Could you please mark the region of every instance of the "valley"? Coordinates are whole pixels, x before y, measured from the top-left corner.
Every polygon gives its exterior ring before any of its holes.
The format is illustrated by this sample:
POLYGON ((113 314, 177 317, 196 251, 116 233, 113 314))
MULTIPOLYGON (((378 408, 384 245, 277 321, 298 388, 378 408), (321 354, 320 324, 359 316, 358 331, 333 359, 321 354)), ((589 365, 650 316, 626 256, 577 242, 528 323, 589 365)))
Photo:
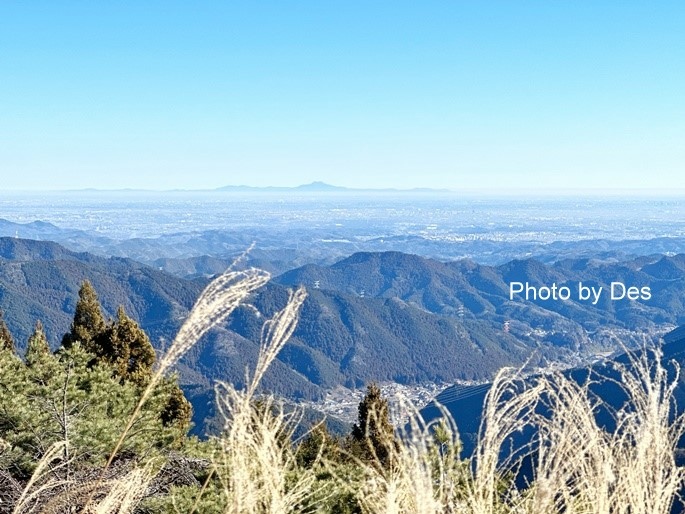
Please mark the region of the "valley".
MULTIPOLYGON (((647 255, 620 262, 595 259, 565 259, 549 264, 533 259, 515 260, 496 266, 481 265, 470 259, 446 261, 393 251, 389 252, 359 252, 329 265, 309 264, 273 276, 270 283, 251 297, 249 304, 238 308, 225 325, 210 332, 177 366, 181 384, 195 407, 194 423, 200 434, 213 414, 213 383, 218 379, 242 385, 245 369, 254 366, 262 320, 284 305, 286 288, 304 285, 309 292, 296 331, 264 379, 263 388, 285 398, 349 420, 366 385, 374 381, 423 405, 446 384, 487 382, 502 366, 526 366, 530 373, 552 367, 563 369, 603 360, 621 349, 653 342, 685 320, 685 255, 647 255), (510 298, 509 282, 516 280, 540 285, 548 283, 569 284, 581 281, 607 287, 615 278, 651 286, 655 296, 646 302, 629 300, 592 302, 510 298)), ((88 278, 100 293, 106 316, 113 316, 119 304, 147 331, 158 352, 168 345, 208 279, 204 275, 184 278, 128 258, 99 256, 84 252, 74 252, 52 242, 2 238, 0 242, 0 306, 21 350, 36 321, 40 319, 54 348, 68 329, 80 283, 88 278)))

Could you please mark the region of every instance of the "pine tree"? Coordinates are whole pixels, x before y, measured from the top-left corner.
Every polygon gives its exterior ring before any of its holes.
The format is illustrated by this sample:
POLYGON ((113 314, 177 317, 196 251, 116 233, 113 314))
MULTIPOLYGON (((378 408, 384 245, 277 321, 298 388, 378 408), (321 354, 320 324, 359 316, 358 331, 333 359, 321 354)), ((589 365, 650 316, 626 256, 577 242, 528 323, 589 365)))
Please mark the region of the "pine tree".
POLYGON ((338 441, 328 430, 325 420, 316 424, 298 446, 296 454, 298 465, 304 468, 310 468, 315 464, 321 460, 328 463, 341 461, 341 449, 338 441))
MULTIPOLYGON (((154 349, 147 335, 133 319, 125 313, 124 307, 120 306, 117 312, 117 319, 102 332, 93 342, 92 347, 96 357, 96 362, 103 363, 113 368, 116 376, 120 378, 122 383, 130 382, 140 387, 145 387, 151 378, 156 357, 154 349)), ((166 379, 161 386, 168 398, 166 405, 161 414, 161 418, 165 426, 173 426, 185 432, 190 428, 192 413, 192 408, 175 379, 166 379)))
POLYGON ((189 431, 192 417, 192 406, 185 396, 174 377, 163 382, 168 388, 169 397, 166 405, 161 414, 161 419, 164 426, 174 426, 180 429, 184 432, 189 431))
POLYGON ((150 379, 155 358, 155 352, 146 334, 133 319, 128 316, 122 306, 118 308, 116 320, 109 324, 105 322, 97 294, 91 283, 86 280, 81 286, 71 329, 64 337, 62 343, 63 347, 68 348, 78 341, 87 352, 94 355, 93 365, 101 361, 113 367, 116 375, 125 381, 131 381, 142 386, 150 379))
POLYGON ((39 362, 52 355, 41 321, 37 321, 32 335, 29 337, 25 357, 26 365, 29 367, 33 367, 39 362))
POLYGON ((394 428, 390 420, 389 408, 387 399, 383 398, 379 387, 375 384, 370 384, 365 396, 358 406, 358 422, 354 424, 351 436, 351 451, 362 459, 376 464, 383 468, 389 468, 392 464, 393 449, 398 445, 394 432, 394 428))
POLYGON ((117 312, 117 319, 94 339, 91 348, 86 348, 94 353, 98 361, 107 363, 113 367, 117 376, 124 381, 131 381, 141 386, 147 384, 152 374, 152 367, 155 361, 155 352, 146 334, 133 319, 128 316, 121 305, 117 312))
MULTIPOLYGON (((112 374, 122 385, 129 383, 138 388, 146 387, 152 376, 152 370, 156 357, 154 349, 148 337, 135 320, 128 316, 122 306, 118 307, 116 320, 105 323, 97 295, 91 283, 86 280, 81 287, 71 330, 63 339, 63 353, 77 344, 92 356, 88 366, 92 368, 102 364, 112 370, 112 374)), ((159 393, 166 398, 165 406, 160 415, 163 424, 185 433, 191 426, 192 408, 175 379, 164 380, 159 393)))
POLYGON ((16 346, 13 338, 4 320, 4 314, 2 310, 0 310, 0 350, 8 350, 12 352, 16 352, 16 346))
MULTIPOLYGON (((86 470, 103 464, 116 444, 140 398, 140 388, 131 382, 124 383, 112 373, 112 368, 103 363, 92 365, 92 356, 77 343, 68 349, 62 349, 57 356, 47 352, 40 331, 36 330, 29 347, 30 367, 11 354, 0 352, 0 439, 6 441, 11 451, 0 452, 0 469, 10 470, 14 478, 26 481, 45 451, 58 441, 68 442, 62 466, 57 466, 51 473, 63 479, 69 468, 86 470)), ((143 407, 136 421, 136 429, 129 432, 120 451, 121 458, 159 459, 162 452, 180 447, 186 432, 178 425, 164 426, 162 414, 169 400, 168 387, 157 387, 143 407)))
MULTIPOLYGON (((93 355, 89 364, 92 368, 101 363, 111 369, 113 375, 123 384, 128 382, 138 387, 145 387, 152 376, 152 369, 156 358, 154 349, 147 335, 133 319, 125 313, 123 306, 118 307, 117 318, 109 323, 105 323, 97 294, 90 282, 86 281, 81 286, 71 329, 63 338, 63 352, 78 342, 83 350, 93 355)), ((192 408, 174 378, 164 381, 163 389, 167 399, 165 407, 161 413, 161 419, 165 426, 174 427, 184 432, 188 430, 191 424, 192 408)))
POLYGON ((86 279, 82 284, 79 291, 79 299, 76 306, 74 317, 70 332, 65 335, 62 341, 62 345, 67 348, 79 341, 86 350, 94 353, 92 345, 94 340, 105 331, 106 326, 101 307, 97 294, 91 283, 86 279))

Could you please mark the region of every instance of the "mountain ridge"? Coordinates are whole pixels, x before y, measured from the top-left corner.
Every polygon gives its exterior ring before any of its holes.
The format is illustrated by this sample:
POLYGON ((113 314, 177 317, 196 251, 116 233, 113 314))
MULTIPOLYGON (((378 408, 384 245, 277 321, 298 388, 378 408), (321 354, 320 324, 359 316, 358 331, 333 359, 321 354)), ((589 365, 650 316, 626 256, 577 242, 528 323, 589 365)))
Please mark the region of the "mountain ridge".
POLYGON ((321 181, 313 181, 313 182, 292 187, 284 186, 263 186, 229 185, 216 188, 215 191, 241 192, 310 192, 333 193, 449 193, 453 191, 446 189, 420 188, 398 189, 400 188, 356 188, 332 185, 321 181))
MULTIPOLYGON (((207 403, 215 379, 240 383, 256 359, 262 322, 286 304, 287 288, 304 284, 309 292, 293 337, 282 351, 264 383, 271 391, 293 399, 321 398, 325 390, 341 385, 357 389, 372 381, 394 381, 407 384, 489 379, 502 366, 520 365, 543 366, 552 361, 573 365, 615 349, 617 338, 629 346, 678 324, 685 315, 685 256, 641 258, 617 264, 580 260, 564 260, 550 266, 533 260, 513 261, 501 266, 483 266, 469 260, 445 262, 397 252, 359 252, 328 266, 306 265, 278 276, 256 293, 223 324, 192 348, 179 365, 181 385, 199 401, 207 403), (653 284, 658 304, 631 303, 589 306, 572 302, 552 304, 508 300, 505 277, 528 279, 536 283, 550 278, 604 280, 610 275, 647 279, 653 284), (683 276, 671 277, 682 268, 683 276)), ((88 278, 99 292, 106 316, 113 317, 119 303, 148 332, 158 352, 172 339, 208 279, 184 279, 129 259, 72 252, 55 243, 0 237, 0 305, 21 349, 36 320, 41 318, 54 348, 69 327, 81 281, 88 278)), ((212 270, 222 263, 208 262, 212 270)))

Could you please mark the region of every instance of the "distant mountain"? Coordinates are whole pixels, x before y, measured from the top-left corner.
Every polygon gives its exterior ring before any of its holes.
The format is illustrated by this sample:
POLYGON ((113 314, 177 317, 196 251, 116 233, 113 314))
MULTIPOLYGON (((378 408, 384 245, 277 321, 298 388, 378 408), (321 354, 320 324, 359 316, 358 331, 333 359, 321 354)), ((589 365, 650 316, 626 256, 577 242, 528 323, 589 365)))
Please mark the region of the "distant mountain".
MULTIPOLYGON (((315 398, 321 396, 323 389, 342 384, 358 388, 371 380, 391 380, 406 382, 488 378, 500 366, 513 362, 524 362, 532 349, 519 343, 517 338, 487 324, 433 313, 398 298, 360 298, 355 294, 311 289, 303 309, 300 322, 294 336, 265 378, 264 387, 288 398, 315 398)), ((129 259, 100 257, 85 253, 72 252, 54 243, 3 237, 0 241, 0 306, 22 349, 36 320, 42 320, 54 348, 69 328, 81 282, 88 278, 98 291, 106 314, 111 317, 120 303, 140 323, 158 349, 172 339, 207 280, 182 279, 129 259)), ((252 298, 251 306, 240 307, 225 326, 214 331, 191 350, 178 366, 184 388, 194 400, 198 415, 206 414, 211 403, 213 380, 225 380, 238 384, 244 380, 245 369, 253 366, 257 356, 259 333, 264 319, 286 303, 285 285, 273 283, 252 298)), ((212 269, 220 264, 210 260, 206 264, 212 269)))
MULTIPOLYGON (((351 387, 361 387, 372 381, 394 381, 404 383, 452 381, 458 379, 482 379, 489 376, 502 366, 513 362, 522 363, 534 349, 518 342, 516 338, 486 324, 432 313, 412 305, 398 298, 364 298, 339 292, 310 289, 298 325, 290 342, 278 358, 316 385, 327 388, 341 384, 351 387)), ((272 284, 256 295, 251 303, 258 310, 248 307, 241 307, 230 320, 229 328, 247 339, 255 340, 260 329, 263 314, 267 316, 285 302, 284 287, 272 284)))
POLYGON ((41 319, 52 346, 57 345, 70 324, 80 285, 84 279, 90 280, 100 294, 106 316, 113 317, 118 306, 122 305, 150 334, 153 341, 173 335, 202 289, 202 283, 183 280, 128 259, 98 257, 91 254, 70 252, 56 243, 32 241, 10 238, 0 238, 0 306, 4 311, 7 322, 22 348, 36 321, 41 319))
MULTIPOLYGON (((151 237, 140 237, 134 234, 108 237, 99 232, 68 229, 44 222, 18 223, 0 219, 0 236, 49 241, 54 241, 73 251, 85 251, 99 255, 131 258, 184 278, 191 278, 211 275, 223 263, 228 264, 255 241, 257 245, 248 257, 251 264, 279 274, 308 263, 324 265, 332 264, 357 252, 377 252, 396 251, 449 261, 470 258, 482 264, 502 264, 512 260, 533 258, 547 264, 566 259, 589 259, 615 263, 646 255, 685 253, 685 237, 664 237, 641 240, 590 240, 546 242, 534 241, 495 241, 478 237, 455 240, 449 237, 435 237, 430 234, 382 235, 367 234, 367 225, 361 220, 352 224, 316 223, 283 226, 262 222, 258 217, 247 221, 255 226, 244 227, 245 219, 233 228, 194 230, 189 225, 179 232, 167 232, 151 237)), ((380 224, 373 231, 383 233, 386 229, 380 224)))
POLYGON ((357 192, 368 193, 400 193, 404 192, 417 193, 447 193, 451 191, 447 189, 417 188, 407 189, 385 188, 351 188, 332 185, 319 181, 314 182, 293 187, 284 187, 270 186, 260 187, 240 185, 236 186, 226 186, 215 189, 218 191, 235 192, 279 192, 283 193, 294 192, 315 192, 338 193, 353 193, 357 192))
MULTIPOLYGON (((98 292, 106 317, 114 317, 118 305, 123 305, 128 313, 146 330, 158 352, 172 340, 208 280, 182 279, 129 259, 100 257, 85 253, 72 252, 55 243, 8 238, 0 238, 0 307, 22 353, 36 320, 41 320, 52 347, 57 347, 71 323, 80 285, 85 278, 91 281, 98 292)), ((194 397, 213 400, 213 380, 225 380, 238 383, 244 379, 246 366, 254 367, 259 346, 256 342, 246 340, 230 330, 220 329, 208 335, 178 365, 181 384, 194 397)), ((319 388, 282 363, 276 363, 267 373, 263 385, 287 397, 315 397, 321 394, 319 388)), ((198 403, 198 416, 206 410, 198 403)), ((204 418, 195 418, 196 423, 201 424, 204 418)))
MULTIPOLYGON (((256 358, 261 324, 287 301, 286 288, 304 284, 309 292, 296 331, 265 378, 263 387, 289 398, 318 398, 325 389, 339 385, 360 387, 371 381, 395 381, 405 383, 490 379, 502 365, 542 365, 551 360, 573 365, 593 358, 596 353, 617 350, 619 341, 629 345, 685 322, 685 256, 654 256, 615 264, 589 259, 567 259, 550 266, 528 258, 492 268, 465 259, 447 263, 397 252, 371 253, 362 251, 329 266, 307 265, 279 275, 235 312, 232 317, 193 348, 178 366, 182 384, 195 403, 199 423, 211 404, 213 380, 226 380, 240 385, 256 358), (605 285, 616 279, 652 287, 654 299, 649 302, 557 302, 508 300, 508 280, 523 280, 538 285, 553 281, 567 285, 579 280, 605 285)), ((53 347, 69 328, 80 283, 87 277, 99 292, 107 315, 112 316, 121 303, 149 334, 158 351, 172 339, 208 279, 202 275, 221 271, 223 260, 203 259, 187 263, 187 270, 199 272, 196 279, 181 278, 147 265, 125 258, 107 258, 69 251, 55 243, 0 237, 0 307, 22 347, 36 320, 41 318, 53 347)))
POLYGON ((291 286, 300 284, 364 297, 397 298, 417 308, 439 315, 467 319, 501 329, 507 322, 508 332, 527 345, 546 344, 582 352, 604 348, 615 335, 632 331, 656 332, 685 322, 685 256, 656 256, 617 263, 583 259, 568 259, 549 265, 532 259, 512 261, 500 266, 484 266, 469 260, 444 262, 396 252, 372 253, 357 253, 331 266, 308 265, 288 272, 276 278, 277 282, 291 286), (536 287, 554 284, 571 287, 574 293, 569 301, 532 299, 527 302, 519 295, 509 300, 509 284, 513 281, 527 282, 536 287), (652 287, 652 297, 649 301, 609 300, 610 283, 618 280, 626 284, 652 287), (576 293, 579 282, 603 288, 603 295, 596 305, 588 301, 578 301, 576 293))
POLYGON ((0 218, 0 237, 9 237, 34 240, 49 241, 55 241, 67 247, 72 250, 79 251, 90 250, 111 244, 111 240, 105 237, 75 229, 65 229, 44 221, 35 221, 28 223, 19 223, 13 222, 0 218))

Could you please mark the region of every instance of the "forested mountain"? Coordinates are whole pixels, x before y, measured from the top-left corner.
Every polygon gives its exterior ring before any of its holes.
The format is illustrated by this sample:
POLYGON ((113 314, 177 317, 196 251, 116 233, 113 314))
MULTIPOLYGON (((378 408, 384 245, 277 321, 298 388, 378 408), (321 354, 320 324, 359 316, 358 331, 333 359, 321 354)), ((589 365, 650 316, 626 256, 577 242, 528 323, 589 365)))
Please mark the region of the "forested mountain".
POLYGON ((89 280, 100 294, 105 314, 110 317, 114 316, 119 305, 123 305, 128 313, 142 325, 154 341, 173 335, 205 284, 181 279, 128 259, 99 257, 86 253, 71 252, 56 243, 8 238, 0 238, 0 309, 4 310, 7 322, 18 341, 19 346, 23 347, 37 319, 42 321, 49 341, 54 348, 69 327, 76 303, 78 290, 84 280, 89 280))
MULTIPOLYGON (((86 253, 70 252, 56 243, 8 238, 0 238, 0 308, 4 313, 4 318, 16 340, 19 352, 23 354, 29 336, 37 320, 42 322, 48 341, 53 349, 58 347, 64 333, 69 330, 81 283, 88 279, 99 293, 105 316, 111 318, 115 317, 118 306, 122 305, 130 316, 135 319, 148 334, 158 353, 171 342, 198 296, 206 284, 206 279, 198 281, 182 279, 128 259, 99 257, 86 253)), ((246 340, 230 330, 220 329, 207 336, 179 365, 180 381, 192 399, 198 402, 195 419, 196 424, 202 424, 208 406, 214 403, 213 380, 222 380, 238 383, 244 380, 246 366, 254 367, 259 343, 246 340)), ((317 387, 282 363, 276 361, 265 378, 263 385, 288 397, 315 397, 320 394, 317 387)))
MULTIPOLYGON (((554 359, 577 364, 599 351, 615 351, 618 342, 639 341, 643 333, 652 337, 685 319, 685 256, 645 257, 621 263, 584 259, 564 260, 550 266, 533 260, 515 261, 494 268, 465 260, 446 263, 396 252, 355 254, 331 266, 304 266, 281 275, 251 297, 250 304, 240 307, 224 326, 207 335, 179 364, 180 380, 200 414, 212 403, 212 382, 219 379, 241 384, 247 367, 255 363, 262 321, 285 304, 287 287, 303 284, 310 290, 296 331, 263 381, 263 387, 290 398, 316 398, 327 388, 341 384, 356 388, 371 381, 396 381, 406 383, 490 378, 503 365, 542 364, 554 359), (622 301, 580 302, 509 300, 508 281, 528 281, 534 285, 589 283, 606 286, 613 280, 652 287, 651 301, 622 301)), ((99 293, 106 315, 113 318, 119 304, 146 330, 158 351, 169 344, 205 284, 207 279, 186 280, 129 259, 97 257, 87 253, 73 253, 54 243, 4 238, 0 240, 0 308, 21 349, 38 318, 43 322, 50 344, 55 347, 69 328, 80 284, 87 278, 99 293)), ((217 261, 207 261, 207 265, 218 269, 217 261)))
POLYGON ((595 336, 591 342, 588 333, 596 336, 606 329, 649 330, 666 324, 679 325, 685 321, 685 255, 642 257, 625 262, 605 261, 594 259, 567 259, 548 265, 532 259, 512 261, 500 266, 485 266, 466 259, 447 263, 396 252, 358 253, 331 266, 310 265, 287 272, 276 279, 280 283, 291 285, 302 284, 369 297, 398 298, 416 307, 437 314, 487 320, 494 324, 509 321, 510 331, 523 340, 529 335, 557 344, 574 346, 578 348, 599 342, 595 336), (510 301, 509 283, 514 281, 527 282, 534 286, 568 286, 572 292, 570 301, 532 299, 525 301, 520 294, 510 301), (645 301, 610 300, 610 282, 621 282, 629 286, 650 286, 653 298, 645 301), (589 301, 579 301, 576 294, 579 281, 588 286, 603 287, 603 294, 595 306, 589 301))
MULTIPOLYGON (((447 381, 457 379, 483 379, 504 364, 524 361, 530 354, 530 349, 521 344, 512 336, 477 320, 457 318, 429 312, 397 298, 362 298, 334 291, 310 290, 310 294, 302 309, 300 321, 292 339, 279 356, 281 360, 316 384, 327 387, 342 383, 351 387, 358 387, 375 380, 409 383, 424 381, 447 381)), ((251 307, 241 307, 233 315, 229 325, 231 329, 251 339, 256 337, 260 316, 251 307)), ((254 304, 260 312, 268 313, 281 304, 283 296, 282 286, 272 285, 255 296, 254 304)))

